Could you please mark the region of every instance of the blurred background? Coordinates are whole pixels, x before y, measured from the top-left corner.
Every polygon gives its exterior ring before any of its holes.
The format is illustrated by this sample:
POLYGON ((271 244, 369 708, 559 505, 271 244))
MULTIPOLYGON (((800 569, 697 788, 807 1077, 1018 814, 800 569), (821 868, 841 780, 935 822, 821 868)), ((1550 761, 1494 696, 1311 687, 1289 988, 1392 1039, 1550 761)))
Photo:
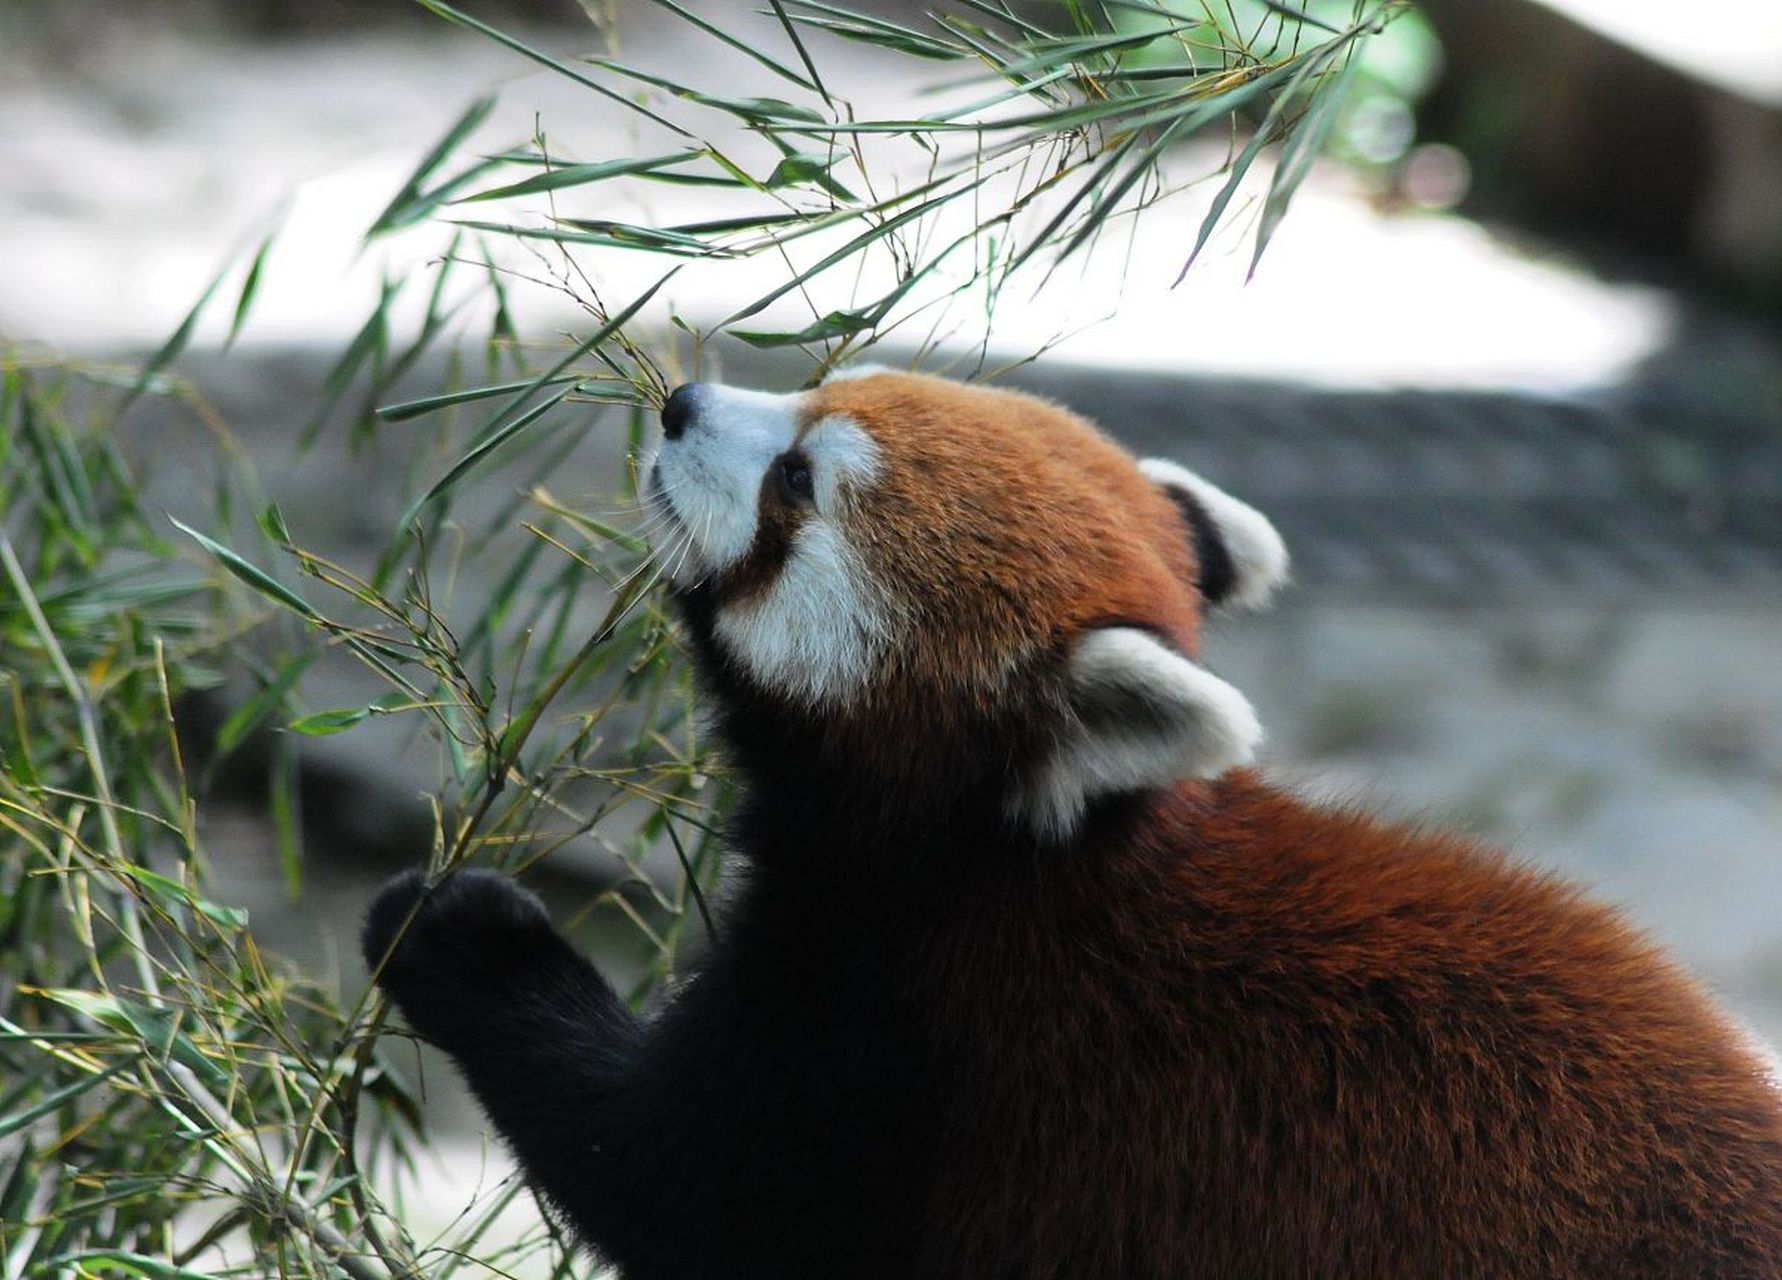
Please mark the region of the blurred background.
MULTIPOLYGON (((1274 517, 1295 554, 1296 582, 1270 614, 1221 621, 1208 656, 1263 712, 1271 767, 1304 790, 1471 832, 1587 883, 1649 927, 1769 1040, 1782 1043, 1782 15, 1772 0, 1700 0, 1689 6, 1589 0, 1427 0, 1377 38, 1338 128, 1252 277, 1253 192, 1179 285, 1173 284, 1205 206, 1150 210, 1123 255, 999 315, 985 347, 927 344, 923 364, 965 375, 990 369, 1087 412, 1141 451, 1178 457, 1274 517)), ((396 0, 0 1, 0 336, 83 359, 141 359, 174 331, 221 264, 279 227, 251 320, 224 356, 228 315, 205 318, 180 364, 314 545, 346 565, 374 559, 403 500, 391 453, 292 455, 338 356, 403 260, 366 251, 359 237, 434 141, 480 94, 500 89, 493 127, 526 136, 536 122, 604 157, 633 148, 626 121, 505 48, 396 0)), ((405 726, 373 724, 301 743, 307 873, 299 900, 287 894, 261 792, 223 777, 201 820, 221 900, 250 907, 259 944, 350 993, 364 982, 352 940, 361 906, 385 873, 426 857, 437 757, 405 726)), ((564 53, 605 47, 709 85, 747 82, 735 49, 699 42, 651 4, 512 0, 473 11, 564 53)), ((197 523, 205 482, 152 411, 131 418, 121 444, 146 464, 151 504, 197 523)), ((853 42, 812 40, 827 78, 886 114, 922 101, 908 64, 853 42)), ((810 373, 808 357, 716 340, 678 373, 789 388, 810 373)), ((551 487, 567 503, 605 501, 621 487, 626 441, 599 429, 551 487)), ((440 1069, 425 1075, 458 1146, 437 1176, 465 1186, 487 1175, 478 1124, 440 1069)), ((541 883, 572 903, 615 874, 596 846, 556 858, 541 883)), ((513 302, 539 333, 588 327, 567 301, 543 288, 513 302)), ((679 296, 679 314, 710 324, 752 293, 745 277, 730 295, 679 296)), ((611 966, 642 963, 596 911, 588 940, 611 966)), ((365 698, 355 672, 317 669, 329 706, 365 698)), ((213 729, 231 713, 228 688, 188 714, 213 729)), ((676 217, 697 217, 707 197, 691 186, 674 192, 676 217)), ((872 11, 918 26, 922 6, 880 3, 872 11)), ((745 6, 693 6, 746 31, 745 6)), ((917 356, 893 338, 871 357, 889 364, 917 356)), ((415 369, 412 386, 440 385, 439 361, 415 369)), ((468 592, 496 566, 467 563, 468 592)))

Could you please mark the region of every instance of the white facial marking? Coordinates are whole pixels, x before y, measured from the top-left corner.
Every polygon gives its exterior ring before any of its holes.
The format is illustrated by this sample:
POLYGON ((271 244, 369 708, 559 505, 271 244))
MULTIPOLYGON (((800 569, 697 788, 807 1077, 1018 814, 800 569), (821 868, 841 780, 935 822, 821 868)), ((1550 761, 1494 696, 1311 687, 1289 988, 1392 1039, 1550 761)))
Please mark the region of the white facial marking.
POLYGON ((675 516, 675 533, 686 542, 663 545, 667 575, 687 587, 736 564, 748 554, 757 537, 764 480, 783 454, 795 446, 809 463, 814 492, 782 565, 766 589, 720 606, 713 623, 724 648, 762 685, 808 703, 838 699, 859 686, 888 639, 887 614, 841 524, 844 488, 869 484, 880 471, 880 449, 858 422, 841 413, 824 417, 799 433, 807 394, 777 395, 702 383, 680 436, 663 442, 655 463, 662 491, 655 499, 675 516))
POLYGON ((785 564, 766 592, 722 609, 715 620, 715 632, 730 653, 764 686, 809 704, 843 699, 863 682, 889 638, 888 613, 873 591, 864 568, 838 528, 826 518, 817 515, 800 527, 785 564))
POLYGON ((1233 562, 1234 586, 1220 602, 1220 607, 1252 608, 1261 606, 1288 575, 1289 557, 1285 544, 1271 523, 1260 512, 1187 469, 1165 459, 1153 458, 1141 461, 1140 470, 1157 485, 1185 493, 1197 502, 1216 528, 1233 562))
POLYGON ((880 473, 880 448, 858 423, 844 415, 837 414, 824 417, 811 426, 799 443, 813 465, 816 506, 819 513, 829 514, 836 510, 840 486, 844 481, 857 487, 868 485, 880 473))
POLYGON ((1252 759, 1263 735, 1251 704, 1238 690, 1146 632, 1128 626, 1096 629, 1079 640, 1071 656, 1068 671, 1073 718, 1038 777, 1012 799, 1011 812, 1053 838, 1064 838, 1076 829, 1090 800, 1096 796, 1163 786, 1187 777, 1215 777, 1252 759))
POLYGON ((805 394, 781 395, 703 383, 687 427, 677 439, 664 441, 655 459, 664 496, 690 543, 682 553, 666 548, 669 577, 679 585, 691 585, 741 559, 755 541, 761 480, 771 463, 792 445, 805 394))

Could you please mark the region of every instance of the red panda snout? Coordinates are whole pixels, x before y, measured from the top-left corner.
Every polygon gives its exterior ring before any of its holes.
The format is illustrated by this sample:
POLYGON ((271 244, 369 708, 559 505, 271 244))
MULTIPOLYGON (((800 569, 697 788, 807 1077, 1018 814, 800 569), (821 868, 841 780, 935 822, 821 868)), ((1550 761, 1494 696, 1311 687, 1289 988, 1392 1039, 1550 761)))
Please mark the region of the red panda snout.
POLYGON ((870 483, 879 463, 877 447, 856 426, 838 415, 812 417, 807 392, 782 395, 712 384, 695 384, 677 389, 665 418, 665 438, 650 469, 649 497, 670 527, 658 550, 666 577, 682 591, 707 590, 717 596, 716 629, 727 650, 760 684, 806 704, 843 700, 865 680, 891 631, 888 611, 841 525, 850 489, 870 483))

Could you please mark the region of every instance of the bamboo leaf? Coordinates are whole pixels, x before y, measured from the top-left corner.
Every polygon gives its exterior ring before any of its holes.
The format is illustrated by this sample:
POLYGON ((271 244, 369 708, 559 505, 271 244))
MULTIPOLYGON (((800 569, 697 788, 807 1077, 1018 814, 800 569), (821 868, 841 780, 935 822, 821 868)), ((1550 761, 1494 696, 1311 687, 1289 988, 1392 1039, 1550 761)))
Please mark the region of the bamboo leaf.
POLYGON ((439 201, 421 197, 422 187, 438 168, 489 115, 496 103, 496 97, 489 95, 477 99, 448 129, 426 154, 420 163, 385 209, 379 214, 365 234, 367 240, 424 218, 439 201))
MULTIPOLYGON (((652 0, 658 5, 669 10, 688 23, 695 26, 749 57, 785 79, 807 90, 818 91, 815 69, 806 57, 805 63, 810 79, 799 75, 768 56, 753 45, 730 34, 672 0, 652 0)), ((801 46, 798 51, 803 54, 801 46)))
POLYGON ((171 1058, 194 1071, 213 1089, 226 1088, 229 1075, 213 1060, 198 1049, 196 1045, 179 1027, 181 1011, 168 1008, 155 1008, 114 995, 76 989, 38 989, 37 994, 63 1005, 120 1034, 132 1036, 158 1055, 171 1058))
POLYGON ((229 754, 278 707, 282 705, 295 685, 317 656, 314 652, 302 654, 287 662, 272 681, 231 713, 219 727, 213 748, 219 757, 229 754))
POLYGON ((881 240, 898 228, 949 202, 954 196, 948 193, 917 204, 868 229, 822 259, 814 266, 798 273, 790 280, 727 317, 719 326, 727 329, 736 321, 758 313, 786 294, 799 288, 810 279, 833 266, 852 257, 866 246, 881 240))
POLYGON ((808 343, 844 337, 873 328, 880 313, 876 309, 832 310, 801 330, 789 332, 729 329, 731 335, 757 348, 770 348, 808 343))
MULTIPOLYGON (((423 510, 444 494, 499 447, 516 437, 568 394, 569 387, 563 387, 541 404, 500 425, 495 425, 405 512, 400 523, 402 527, 409 527, 423 510)), ((678 267, 661 277, 620 312, 612 317, 564 358, 539 384, 554 378, 571 362, 602 344, 632 319, 679 269, 678 267)))
POLYGON ((139 865, 130 864, 118 867, 118 873, 127 877, 167 904, 185 907, 198 912, 224 928, 234 930, 245 928, 249 922, 246 910, 222 906, 201 898, 186 885, 139 865))
MULTIPOLYGON (((444 408, 537 388, 541 384, 536 378, 478 387, 421 398, 382 407, 377 410, 379 417, 390 422, 400 422, 444 408)), ((564 374, 545 380, 544 385, 554 385, 581 380, 581 374, 564 374)))
POLYGON ((116 416, 120 418, 142 393, 147 390, 158 374, 179 357, 190 343, 200 317, 230 269, 226 266, 210 280, 174 332, 142 367, 134 384, 118 407, 116 416))
POLYGON ((45 1095, 30 1107, 8 1116, 0 1116, 0 1138, 4 1138, 58 1109, 134 1065, 136 1059, 133 1054, 98 1072, 83 1077, 70 1084, 45 1095))
POLYGON ((1273 175, 1258 226, 1249 274, 1253 275, 1267 246, 1285 214, 1291 199, 1312 167, 1345 103, 1360 61, 1351 51, 1333 84, 1323 87, 1316 105, 1307 119, 1302 120, 1284 148, 1273 175))
POLYGON ((632 79, 660 88, 678 98, 725 112, 753 125, 792 122, 796 124, 826 124, 826 119, 820 112, 777 98, 764 97, 732 98, 708 94, 660 76, 648 73, 611 60, 590 58, 591 63, 632 79))
POLYGON ((680 137, 693 139, 690 132, 620 93, 602 84, 558 59, 535 49, 514 37, 457 9, 443 0, 415 0, 422 6, 442 18, 480 33, 531 60, 631 110, 643 115, 680 137))
POLYGON ((353 708, 337 708, 313 713, 288 722, 286 728, 301 735, 314 737, 329 736, 346 731, 372 715, 372 709, 367 706, 353 708))
POLYGON ((523 240, 534 239, 562 243, 587 244, 699 258, 729 258, 737 255, 693 237, 636 225, 592 220, 561 219, 562 224, 575 228, 600 228, 596 230, 544 228, 473 221, 459 221, 455 225, 523 240))
POLYGON ((223 1280, 216 1275, 183 1267, 143 1254, 118 1250, 90 1250, 59 1255, 38 1265, 37 1272, 41 1274, 65 1274, 76 1268, 106 1268, 152 1280, 223 1280))
POLYGON ((231 347, 246 321, 257 293, 265 261, 279 232, 275 227, 262 242, 252 259, 237 299, 229 331, 223 345, 225 351, 231 347))
POLYGON ((321 616, 296 593, 235 552, 173 517, 168 517, 171 523, 196 541, 234 576, 259 592, 312 620, 319 621, 321 616))
POLYGON ((967 56, 966 51, 927 34, 889 21, 813 0, 793 0, 799 8, 811 12, 790 14, 793 21, 822 29, 843 38, 926 59, 955 61, 967 56))
POLYGON ((1175 282, 1179 284, 1198 257, 1260 151, 1281 134, 1286 111, 1312 77, 1321 71, 1331 57, 1345 46, 1345 41, 1331 41, 1315 49, 1297 64, 1284 64, 1271 73, 1271 79, 1291 68, 1293 76, 1274 100, 1263 120, 1233 163, 1225 181, 1211 203, 1199 229, 1194 245, 1175 282))
POLYGON ((814 185, 839 199, 857 204, 858 198, 833 178, 832 171, 837 162, 845 157, 840 154, 823 155, 812 153, 795 153, 784 157, 776 166, 764 185, 770 190, 801 184, 814 185))
POLYGON ((516 197, 586 185, 624 175, 644 173, 710 156, 709 150, 698 148, 662 155, 563 166, 518 182, 468 195, 453 202, 458 204, 516 197))

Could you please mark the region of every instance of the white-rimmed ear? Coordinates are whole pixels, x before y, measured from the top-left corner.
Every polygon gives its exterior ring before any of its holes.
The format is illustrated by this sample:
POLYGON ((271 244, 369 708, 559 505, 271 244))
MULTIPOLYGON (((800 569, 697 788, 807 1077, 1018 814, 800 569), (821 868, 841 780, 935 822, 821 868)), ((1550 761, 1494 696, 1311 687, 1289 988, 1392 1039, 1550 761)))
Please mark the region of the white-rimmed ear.
POLYGON ((1015 811, 1044 833, 1061 838, 1073 832, 1091 799, 1097 796, 1166 786, 1186 777, 1215 777, 1252 759, 1263 735, 1251 704, 1238 690, 1146 631, 1115 625, 1090 631, 1077 641, 1068 664, 1069 716, 1051 758, 1015 800, 1015 811))
POLYGON ((1230 495, 1198 475, 1168 460, 1152 458, 1138 464, 1145 475, 1165 490, 1185 516, 1193 532, 1202 594, 1208 605, 1245 608, 1261 607, 1288 576, 1289 558, 1285 544, 1271 523, 1256 509, 1230 495))
POLYGON ((892 371, 889 367, 882 364, 867 362, 861 362, 843 366, 832 370, 825 375, 820 385, 824 385, 853 380, 892 371))

